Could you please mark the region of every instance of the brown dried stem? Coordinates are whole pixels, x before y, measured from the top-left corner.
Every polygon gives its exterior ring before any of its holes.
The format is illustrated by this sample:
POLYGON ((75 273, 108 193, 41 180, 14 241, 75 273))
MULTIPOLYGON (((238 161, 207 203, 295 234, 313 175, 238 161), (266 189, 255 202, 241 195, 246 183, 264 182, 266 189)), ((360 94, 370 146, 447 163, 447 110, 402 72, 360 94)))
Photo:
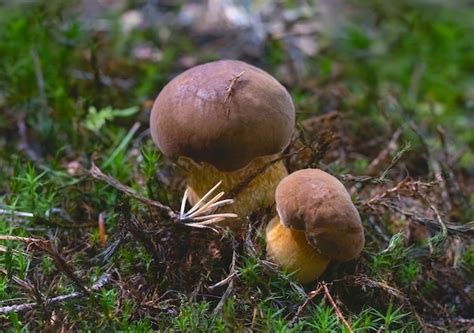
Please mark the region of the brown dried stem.
MULTIPOLYGON (((229 86, 226 89, 226 94, 225 98, 223 102, 224 106, 227 102, 231 102, 232 100, 235 89, 235 86, 236 84, 245 72, 246 71, 242 71, 242 72, 236 75, 231 79, 229 80, 230 82, 229 86)), ((226 116, 228 116, 230 112, 230 107, 227 107, 226 110, 226 116)))
POLYGON ((353 331, 350 325, 344 317, 341 311, 335 302, 330 293, 328 287, 327 289, 327 285, 324 281, 321 283, 326 297, 329 301, 334 309, 336 313, 336 314, 339 318, 344 324, 347 328, 350 333, 353 333, 353 331))
POLYGON ((178 214, 173 211, 170 207, 163 204, 157 201, 152 200, 144 197, 139 194, 133 189, 123 184, 116 179, 109 175, 104 174, 96 165, 92 160, 92 165, 89 171, 92 177, 105 182, 116 189, 124 193, 128 196, 133 198, 147 205, 154 207, 163 213, 171 219, 175 221, 178 217, 178 214))
POLYGON ((288 327, 292 327, 297 323, 301 316, 303 312, 311 301, 320 293, 323 287, 319 282, 317 288, 309 293, 303 304, 300 305, 297 310, 294 316, 290 322, 288 327))
MULTIPOLYGON (((82 297, 88 294, 88 293, 98 291, 111 281, 112 273, 105 273, 89 288, 82 291, 78 291, 65 295, 58 296, 48 299, 43 302, 42 306, 46 308, 47 307, 53 306, 59 303, 82 297)), ((31 310, 39 306, 39 304, 35 302, 36 303, 30 303, 18 304, 0 307, 0 315, 7 315, 11 313, 19 313, 31 310)))

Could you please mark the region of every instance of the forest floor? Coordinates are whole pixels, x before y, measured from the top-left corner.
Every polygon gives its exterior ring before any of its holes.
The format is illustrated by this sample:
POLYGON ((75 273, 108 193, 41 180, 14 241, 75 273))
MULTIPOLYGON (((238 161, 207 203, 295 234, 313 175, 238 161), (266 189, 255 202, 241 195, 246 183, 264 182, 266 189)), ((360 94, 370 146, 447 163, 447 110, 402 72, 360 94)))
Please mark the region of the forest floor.
POLYGON ((474 7, 466 2, 420 1, 321 1, 317 6, 304 1, 255 1, 253 12, 229 2, 211 2, 207 13, 195 2, 178 6, 176 2, 88 1, 73 3, 65 1, 11 2, 0 6, 0 269, 0 329, 22 331, 116 330, 211 331, 339 332, 400 331, 472 331, 474 327, 474 47, 474 7), (159 153, 151 141, 148 128, 151 105, 161 88, 177 74, 197 64, 221 58, 237 58, 263 68, 284 84, 292 95, 297 111, 297 133, 284 161, 290 172, 309 167, 324 169, 344 183, 362 217, 367 242, 360 258, 347 263, 332 263, 320 279, 311 285, 300 285, 265 260, 264 227, 272 217, 272 207, 264 207, 247 218, 248 224, 238 232, 190 228, 168 218, 156 201, 178 212, 185 185, 179 167, 159 153))

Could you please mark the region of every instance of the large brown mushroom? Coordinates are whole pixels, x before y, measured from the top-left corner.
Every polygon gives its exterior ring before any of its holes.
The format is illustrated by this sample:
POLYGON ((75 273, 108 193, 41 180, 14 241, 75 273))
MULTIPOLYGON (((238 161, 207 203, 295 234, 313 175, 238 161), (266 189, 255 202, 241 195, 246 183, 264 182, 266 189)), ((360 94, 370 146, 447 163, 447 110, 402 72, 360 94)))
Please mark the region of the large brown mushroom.
MULTIPOLYGON (((222 190, 227 192, 233 189, 241 182, 277 156, 288 144, 294 129, 295 112, 292 100, 286 89, 275 79, 265 71, 240 61, 232 60, 224 60, 199 65, 184 72, 168 83, 159 94, 153 106, 150 122, 152 139, 164 155, 177 159, 185 169, 191 202, 194 203, 208 191, 213 185, 222 180, 222 190)), ((282 162, 278 162, 271 165, 238 193, 233 204, 228 209, 236 213, 242 218, 261 207, 270 206, 274 201, 274 191, 279 181, 288 174, 282 162)))
POLYGON ((266 229, 267 253, 268 258, 273 261, 286 271, 294 273, 294 278, 302 283, 308 283, 319 277, 324 271, 330 260, 347 261, 357 258, 360 254, 364 245, 364 232, 358 211, 353 204, 349 194, 341 182, 334 177, 319 169, 304 169, 293 173, 282 180, 276 190, 276 206, 278 214, 269 224, 266 229))

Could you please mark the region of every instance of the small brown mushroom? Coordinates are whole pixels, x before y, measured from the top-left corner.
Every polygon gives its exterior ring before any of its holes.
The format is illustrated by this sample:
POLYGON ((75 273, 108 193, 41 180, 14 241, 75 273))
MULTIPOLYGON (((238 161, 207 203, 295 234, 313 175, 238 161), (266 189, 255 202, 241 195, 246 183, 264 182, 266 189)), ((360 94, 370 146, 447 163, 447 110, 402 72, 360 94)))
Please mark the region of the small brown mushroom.
POLYGON ((282 180, 276 190, 276 208, 279 216, 274 218, 266 228, 267 256, 285 270, 294 273, 295 279, 303 283, 311 282, 322 274, 330 260, 347 261, 357 258, 360 254, 364 245, 364 230, 357 210, 353 204, 349 194, 341 182, 327 173, 318 169, 305 169, 293 173, 282 180))
MULTIPOLYGON (((295 112, 291 97, 283 86, 269 74, 260 69, 240 61, 232 60, 223 60, 209 63, 192 68, 177 76, 164 87, 154 103, 150 119, 151 135, 158 148, 167 156, 178 159, 178 163, 185 167, 191 202, 194 203, 201 197, 216 183, 222 179, 222 191, 228 192, 241 182, 275 157, 288 145, 294 129, 295 112)), ((274 191, 278 182, 288 174, 282 162, 270 166, 237 195, 233 204, 228 209, 243 217, 261 207, 272 205, 274 201, 274 191)))

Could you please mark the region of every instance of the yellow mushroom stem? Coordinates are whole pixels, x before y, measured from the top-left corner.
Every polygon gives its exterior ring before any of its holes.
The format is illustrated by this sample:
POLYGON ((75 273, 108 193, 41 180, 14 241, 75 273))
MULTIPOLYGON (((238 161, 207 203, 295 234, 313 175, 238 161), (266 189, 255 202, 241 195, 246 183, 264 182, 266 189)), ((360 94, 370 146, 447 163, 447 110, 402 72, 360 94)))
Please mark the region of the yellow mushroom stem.
MULTIPOLYGON (((271 161, 278 157, 275 154, 255 159, 245 167, 235 171, 227 172, 220 171, 210 164, 204 163, 197 163, 185 158, 180 158, 179 163, 186 169, 186 176, 189 193, 189 201, 192 206, 218 182, 222 180, 219 190, 228 193, 245 180, 271 161)), ((247 215, 264 207, 268 207, 273 205, 275 200, 275 190, 278 184, 288 173, 282 161, 277 161, 256 176, 248 185, 241 189, 234 199, 234 203, 219 210, 219 212, 232 212, 237 214, 240 218, 226 221, 225 225, 238 228, 247 215)))
POLYGON ((308 283, 313 281, 319 277, 325 270, 330 260, 329 258, 320 254, 307 242, 304 231, 297 230, 288 228, 282 225, 278 216, 270 221, 266 228, 267 256, 269 260, 275 263, 284 271, 295 274, 291 275, 295 280, 301 283, 308 283))

